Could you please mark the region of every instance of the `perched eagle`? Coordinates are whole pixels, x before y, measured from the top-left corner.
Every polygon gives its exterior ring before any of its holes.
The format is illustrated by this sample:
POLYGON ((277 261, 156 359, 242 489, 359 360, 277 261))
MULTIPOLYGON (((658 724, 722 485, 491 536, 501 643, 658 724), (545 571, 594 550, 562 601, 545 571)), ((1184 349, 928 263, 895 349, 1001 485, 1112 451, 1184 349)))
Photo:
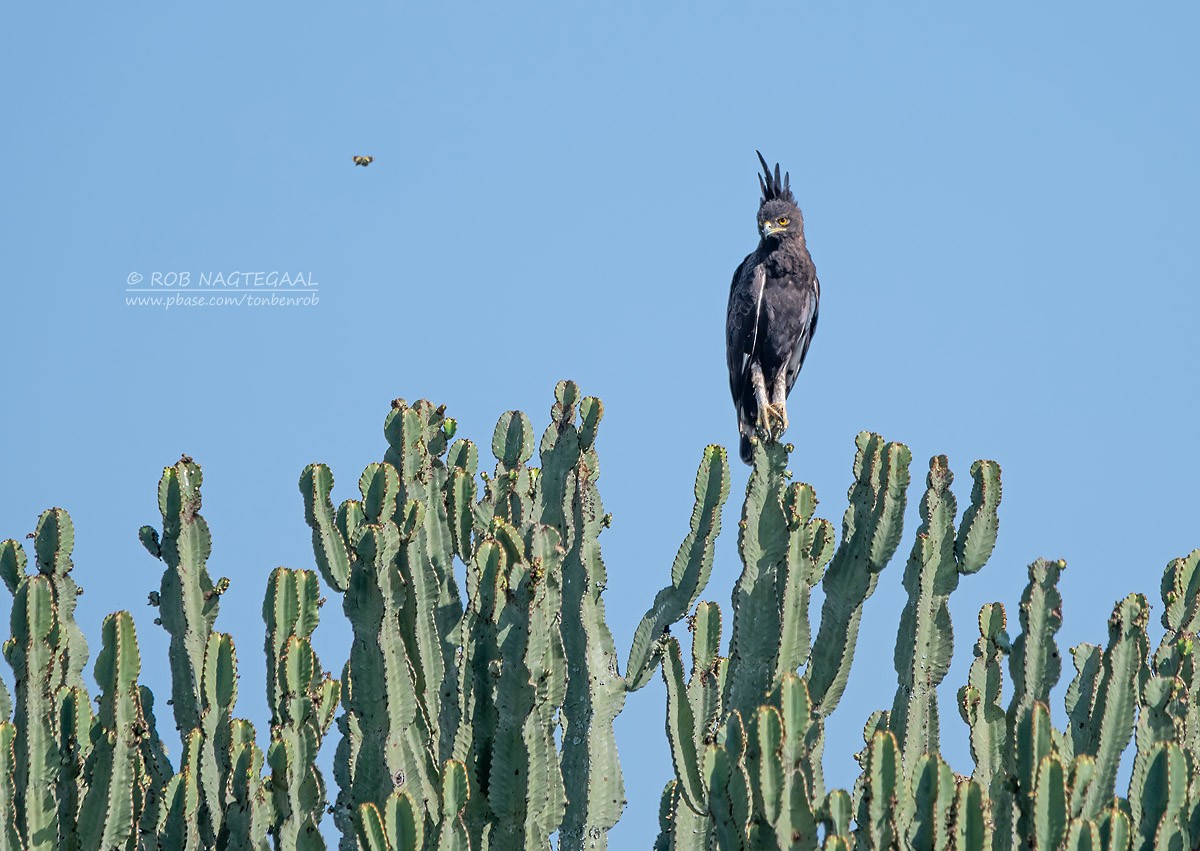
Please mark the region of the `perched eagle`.
POLYGON ((373 162, 374 158, 373 156, 366 156, 354 155, 353 160, 355 166, 368 166, 373 162))
POLYGON ((775 441, 788 427, 786 400, 801 368, 817 325, 820 288, 815 268, 805 243, 802 214, 790 189, 790 174, 781 177, 778 163, 772 173, 761 153, 757 153, 764 172, 760 179, 762 198, 757 216, 760 244, 735 270, 731 286, 727 319, 727 354, 731 394, 737 412, 740 435, 740 456, 745 463, 752 463, 751 439, 757 431, 766 439, 775 441))

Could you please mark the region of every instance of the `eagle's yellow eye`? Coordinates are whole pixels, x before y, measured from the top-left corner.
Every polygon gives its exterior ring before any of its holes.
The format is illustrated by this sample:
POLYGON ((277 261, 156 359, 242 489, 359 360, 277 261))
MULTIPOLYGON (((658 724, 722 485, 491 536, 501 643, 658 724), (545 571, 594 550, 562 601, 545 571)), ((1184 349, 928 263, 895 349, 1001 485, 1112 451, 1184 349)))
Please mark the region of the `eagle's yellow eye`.
POLYGON ((777 220, 779 225, 783 226, 787 226, 790 220, 786 217, 782 217, 777 220))

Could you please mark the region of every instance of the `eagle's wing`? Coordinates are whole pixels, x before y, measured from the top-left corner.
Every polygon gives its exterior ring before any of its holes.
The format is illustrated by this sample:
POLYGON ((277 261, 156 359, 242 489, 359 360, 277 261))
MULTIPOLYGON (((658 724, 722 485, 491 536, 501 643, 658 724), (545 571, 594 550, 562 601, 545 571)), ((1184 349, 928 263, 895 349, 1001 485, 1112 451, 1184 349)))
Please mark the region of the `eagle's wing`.
POLYGON ((731 394, 736 405, 740 402, 749 380, 749 365, 758 343, 757 338, 766 274, 762 264, 751 265, 751 254, 735 270, 731 286, 727 320, 727 356, 731 394))
POLYGON ((796 338, 787 367, 787 390, 789 394, 802 367, 817 326, 819 309, 820 289, 819 280, 814 273, 811 286, 801 288, 802 295, 800 302, 801 315, 799 324, 800 331, 796 338))

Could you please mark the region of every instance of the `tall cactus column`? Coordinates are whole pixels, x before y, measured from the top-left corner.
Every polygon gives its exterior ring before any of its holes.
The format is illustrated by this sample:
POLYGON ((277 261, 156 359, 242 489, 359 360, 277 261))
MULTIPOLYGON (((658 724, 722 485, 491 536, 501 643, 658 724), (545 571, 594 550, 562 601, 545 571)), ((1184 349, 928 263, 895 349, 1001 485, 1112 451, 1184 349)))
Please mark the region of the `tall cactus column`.
POLYGON ((75 816, 80 797, 76 780, 91 743, 85 731, 92 718, 82 675, 89 651, 73 615, 80 590, 71 577, 74 528, 67 511, 57 508, 42 512, 33 536, 37 572, 27 576, 25 549, 13 539, 0 544, 0 575, 14 597, 11 616, 12 636, 4 645, 4 655, 14 670, 16 690, 12 804, 17 827, 27 850, 60 848, 59 826, 75 843, 75 816), (62 726, 64 707, 69 723, 62 726))
POLYGON ((266 759, 272 773, 267 782, 272 808, 270 829, 278 849, 323 849, 325 845, 318 826, 327 805, 326 787, 316 761, 323 737, 331 726, 340 696, 340 683, 324 672, 312 648, 311 637, 319 619, 320 595, 315 572, 277 568, 270 576, 262 612, 266 623, 267 695, 272 711, 271 742, 266 759))
POLYGON ((574 382, 559 382, 551 423, 541 442, 542 488, 545 494, 562 494, 561 510, 555 512, 552 499, 543 502, 542 522, 552 525, 561 517, 560 533, 564 547, 561 631, 569 666, 565 700, 563 705, 562 772, 569 799, 560 830, 560 847, 566 851, 607 848, 607 832, 615 825, 625 805, 624 788, 612 724, 624 705, 626 685, 619 672, 615 646, 605 618, 602 594, 607 584, 607 573, 601 554, 599 536, 607 522, 596 483, 601 472, 594 443, 604 407, 596 397, 581 398, 574 382))
POLYGON ((177 728, 183 737, 201 724, 202 700, 201 691, 204 660, 219 608, 219 596, 229 584, 224 578, 214 585, 205 566, 213 545, 208 525, 200 513, 202 474, 200 467, 190 458, 185 456, 174 465, 164 469, 158 488, 158 502, 163 524, 162 533, 149 526, 142 527, 138 535, 148 552, 166 564, 159 593, 151 594, 151 604, 159 609, 159 621, 171 636, 170 657, 172 677, 172 704, 177 728))
MULTIPOLYGON (((255 752, 254 731, 249 721, 233 718, 238 680, 236 653, 230 635, 214 631, 221 596, 229 586, 228 578, 212 582, 206 566, 212 547, 210 529, 201 513, 202 470, 190 457, 185 456, 164 471, 159 483, 158 502, 163 525, 161 532, 144 525, 138 535, 148 552, 166 564, 159 592, 150 594, 150 604, 159 608, 159 622, 171 636, 172 706, 184 746, 185 758, 177 776, 167 788, 155 821, 160 837, 171 836, 188 846, 195 840, 206 846, 229 845, 231 825, 226 825, 226 816, 233 812, 237 829, 246 823, 242 809, 247 803, 229 795, 241 751, 255 752), (194 794, 196 807, 194 817, 189 802, 194 794)), ((261 798, 261 782, 256 776, 243 797, 261 798)), ((258 831, 262 821, 251 819, 258 831)), ((261 761, 261 751, 254 758, 261 761)))
POLYGON ((993 552, 998 528, 997 512, 1001 496, 1000 467, 992 461, 976 461, 971 469, 974 482, 971 502, 956 533, 955 524, 957 504, 950 487, 954 479, 945 456, 931 458, 926 491, 919 506, 922 519, 905 572, 904 585, 910 596, 901 617, 896 645, 895 662, 899 682, 888 724, 903 744, 903 767, 912 772, 919 755, 939 752, 939 730, 936 688, 948 673, 953 651, 953 632, 949 609, 949 595, 957 588, 960 576, 979 572, 993 552))
POLYGON ((430 729, 417 688, 416 667, 409 649, 413 647, 413 632, 402 629, 402 613, 410 592, 397 565, 401 548, 411 543, 425 513, 418 500, 409 500, 400 527, 395 521, 401 478, 391 463, 370 464, 359 479, 360 499, 344 501, 335 512, 329 497, 334 478, 323 465, 310 465, 300 477, 307 517, 313 528, 318 565, 336 590, 345 590, 343 606, 355 636, 342 678, 344 712, 337 721, 341 736, 333 765, 339 791, 332 815, 342 833, 342 849, 355 849, 359 807, 366 803, 381 805, 395 789, 410 791, 415 802, 435 801, 437 760, 430 747, 430 729))

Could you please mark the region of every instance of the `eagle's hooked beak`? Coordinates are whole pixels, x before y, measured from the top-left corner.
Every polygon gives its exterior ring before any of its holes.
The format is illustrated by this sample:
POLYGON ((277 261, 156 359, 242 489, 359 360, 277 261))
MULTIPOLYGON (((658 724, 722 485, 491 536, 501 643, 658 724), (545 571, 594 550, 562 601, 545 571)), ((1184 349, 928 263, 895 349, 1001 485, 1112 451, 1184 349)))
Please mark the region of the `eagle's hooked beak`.
POLYGON ((762 227, 762 232, 764 236, 772 236, 777 233, 785 231, 787 229, 771 221, 766 221, 762 227))

